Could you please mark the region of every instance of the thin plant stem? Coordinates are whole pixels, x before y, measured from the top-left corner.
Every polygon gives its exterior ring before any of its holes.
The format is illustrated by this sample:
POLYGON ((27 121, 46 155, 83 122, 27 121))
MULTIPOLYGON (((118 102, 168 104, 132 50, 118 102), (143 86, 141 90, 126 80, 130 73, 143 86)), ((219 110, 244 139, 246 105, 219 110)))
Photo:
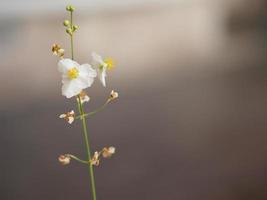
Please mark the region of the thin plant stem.
MULTIPOLYGON (((71 55, 73 61, 74 59, 74 51, 73 36, 73 31, 70 35, 71 43, 71 55)), ((73 30, 73 13, 71 10, 70 15, 70 22, 71 30, 73 30)))
POLYGON ((103 110, 107 105, 110 101, 109 100, 107 101, 100 107, 93 111, 88 113, 83 113, 85 114, 74 117, 77 119, 82 119, 82 116, 86 117, 91 116, 92 116, 97 113, 103 110))
POLYGON ((89 162, 90 161, 83 160, 71 154, 65 154, 67 155, 73 159, 79 162, 84 164, 88 164, 89 162))
MULTIPOLYGON (((83 106, 81 102, 80 96, 78 94, 78 100, 77 105, 78 103, 78 109, 81 116, 83 116, 82 119, 83 132, 86 146, 87 158, 87 160, 90 161, 91 160, 90 145, 89 141, 87 128, 86 119, 84 116, 84 110, 83 106)), ((96 194, 95 183, 93 166, 90 162, 88 164, 88 168, 90 176, 92 199, 95 200, 96 200, 96 194)), ((71 50, 72 60, 74 60, 74 56, 73 39, 73 34, 74 33, 70 34, 71 42, 71 50)), ((73 19, 72 10, 70 13, 71 20, 70 24, 71 26, 72 31, 73 29, 73 19)))
MULTIPOLYGON (((87 158, 89 161, 91 160, 90 147, 87 128, 86 122, 86 118, 84 116, 84 109, 82 104, 81 103, 80 96, 78 99, 78 104, 80 109, 80 114, 82 117, 82 121, 84 137, 86 145, 87 154, 87 158)), ((93 166, 90 162, 89 164, 89 171, 90 175, 91 187, 92 196, 93 200, 96 200, 96 191, 95 186, 94 171, 93 166)))

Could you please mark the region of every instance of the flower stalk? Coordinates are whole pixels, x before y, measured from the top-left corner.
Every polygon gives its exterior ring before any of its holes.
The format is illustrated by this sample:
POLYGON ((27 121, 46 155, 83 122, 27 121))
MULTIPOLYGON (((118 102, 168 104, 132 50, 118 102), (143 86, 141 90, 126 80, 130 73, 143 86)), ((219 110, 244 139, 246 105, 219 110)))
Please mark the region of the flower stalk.
MULTIPOLYGON (((78 109, 82 119, 83 133, 86 146, 87 160, 91 161, 90 145, 89 141, 88 132, 86 121, 86 119, 84 116, 85 113, 84 112, 83 104, 81 103, 81 99, 79 95, 78 94, 78 99, 77 103, 78 105, 78 109)), ((91 189, 92 197, 93 200, 96 200, 96 193, 95 182, 93 165, 88 162, 88 168, 90 176, 91 189)), ((71 32, 69 33, 71 41, 71 57, 73 61, 74 59, 74 50, 73 31, 73 10, 75 9, 70 9, 70 22, 71 32)))
POLYGON ((72 154, 63 154, 58 157, 58 161, 63 165, 68 165, 72 159, 78 161, 79 163, 87 165, 90 178, 90 189, 92 196, 92 200, 96 200, 96 190, 94 172, 94 166, 99 166, 101 158, 110 158, 115 152, 115 147, 111 146, 109 147, 105 147, 100 151, 94 151, 94 154, 91 154, 91 149, 86 117, 91 116, 101 111, 112 101, 118 98, 118 93, 112 90, 109 96, 103 105, 91 112, 85 114, 84 104, 90 100, 90 99, 85 90, 93 84, 94 80, 97 76, 104 87, 106 86, 107 70, 113 69, 113 60, 109 58, 102 59, 102 57, 96 53, 92 53, 94 64, 92 65, 87 63, 83 64, 80 64, 74 60, 74 34, 79 27, 73 24, 73 13, 75 9, 73 6, 67 6, 66 9, 70 14, 70 20, 64 20, 63 24, 66 28, 66 32, 70 37, 70 42, 71 58, 64 58, 64 52, 66 51, 57 44, 53 44, 52 49, 53 54, 59 57, 60 59, 58 63, 58 70, 62 76, 62 95, 68 98, 76 97, 77 103, 78 115, 75 114, 74 110, 69 111, 59 115, 59 118, 64 119, 67 123, 72 124, 75 119, 80 119, 82 124, 83 139, 84 139, 86 154, 86 159, 84 160, 72 154))
MULTIPOLYGON (((91 159, 90 146, 88 134, 87 128, 86 119, 84 116, 84 109, 82 104, 81 101, 80 97, 78 97, 78 102, 79 112, 82 117, 82 123, 84 136, 85 144, 86 144, 87 158, 90 162, 91 159)), ((95 183, 94 172, 93 165, 89 163, 87 164, 89 165, 88 167, 90 176, 91 188, 92 196, 93 200, 96 200, 96 194, 95 183)))

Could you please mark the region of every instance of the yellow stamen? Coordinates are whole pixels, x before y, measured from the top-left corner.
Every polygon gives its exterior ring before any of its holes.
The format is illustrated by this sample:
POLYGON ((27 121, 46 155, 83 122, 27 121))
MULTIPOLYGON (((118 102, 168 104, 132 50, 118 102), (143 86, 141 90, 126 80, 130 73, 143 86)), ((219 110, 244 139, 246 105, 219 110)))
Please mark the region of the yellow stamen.
POLYGON ((110 70, 114 68, 114 62, 112 58, 107 58, 103 61, 107 64, 107 69, 110 70))
POLYGON ((79 70, 78 72, 77 68, 74 67, 69 70, 68 71, 68 78, 72 80, 72 79, 76 79, 78 77, 79 73, 79 70))

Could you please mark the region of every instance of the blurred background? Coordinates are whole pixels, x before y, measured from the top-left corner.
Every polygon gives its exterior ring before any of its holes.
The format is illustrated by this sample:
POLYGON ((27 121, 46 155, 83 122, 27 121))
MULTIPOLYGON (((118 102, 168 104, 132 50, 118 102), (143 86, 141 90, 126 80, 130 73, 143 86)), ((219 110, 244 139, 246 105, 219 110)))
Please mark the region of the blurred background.
POLYGON ((112 89, 119 91, 119 99, 93 118, 88 121, 91 142, 93 151, 112 144, 118 150, 113 158, 102 162, 95 170, 96 174, 97 195, 99 200, 163 200, 267 200, 267 134, 267 2, 263 0, 128 0, 107 1, 101 0, 73 1, 61 0, 55 1, 14 0, 1 2, 0 19, 0 133, 0 200, 55 200, 90 199, 88 172, 86 167, 75 162, 63 167, 56 160, 61 153, 72 153, 85 159, 85 149, 79 120, 70 126, 64 121, 58 119, 59 114, 76 108, 75 99, 67 99, 61 95, 61 78, 57 70, 57 58, 52 56, 51 47, 54 42, 60 44, 69 56, 70 41, 61 22, 69 17, 64 7, 69 4, 76 5, 74 23, 81 26, 75 36, 75 58, 80 63, 91 62, 91 52, 94 51, 104 56, 112 56, 116 62, 116 68, 108 73, 107 87, 103 88, 98 80, 87 90, 92 99, 86 106, 86 110, 92 111, 104 102, 112 89))

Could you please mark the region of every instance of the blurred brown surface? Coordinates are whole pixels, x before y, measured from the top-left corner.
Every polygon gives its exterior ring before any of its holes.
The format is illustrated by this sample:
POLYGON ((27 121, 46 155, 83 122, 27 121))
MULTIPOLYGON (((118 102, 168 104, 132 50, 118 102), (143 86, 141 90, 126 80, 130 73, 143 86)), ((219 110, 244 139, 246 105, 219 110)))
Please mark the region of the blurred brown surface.
MULTIPOLYGON (((113 145, 118 149, 113 159, 106 160, 95 170, 98 199, 134 200, 138 199, 157 200, 164 199, 177 200, 263 200, 267 199, 267 163, 266 159, 267 103, 267 30, 266 9, 259 3, 260 10, 253 3, 255 15, 250 13, 248 18, 245 11, 253 6, 242 6, 245 1, 238 1, 233 5, 205 1, 206 3, 193 3, 189 5, 150 6, 118 11, 93 13, 78 12, 75 20, 80 27, 75 40, 76 59, 81 63, 90 62, 91 50, 116 58, 117 67, 108 75, 108 87, 103 89, 98 80, 88 92, 92 98, 86 109, 92 110, 103 103, 112 88, 119 91, 120 98, 88 122, 93 150, 98 150, 104 146, 113 145)), ((38 15, 34 17, 12 18, 0 21, 0 43, 1 47, 0 80, 1 97, 0 102, 0 153, 1 157, 0 174, 0 199, 7 200, 90 199, 89 184, 87 169, 74 161, 68 166, 62 167, 56 159, 60 153, 72 153, 85 158, 85 147, 82 139, 81 124, 77 120, 71 127, 57 118, 59 114, 75 107, 75 99, 67 100, 60 95, 60 75, 56 72, 57 60, 49 51, 51 44, 58 42, 68 49, 69 42, 61 23, 65 17, 63 13, 46 16, 38 15)))

